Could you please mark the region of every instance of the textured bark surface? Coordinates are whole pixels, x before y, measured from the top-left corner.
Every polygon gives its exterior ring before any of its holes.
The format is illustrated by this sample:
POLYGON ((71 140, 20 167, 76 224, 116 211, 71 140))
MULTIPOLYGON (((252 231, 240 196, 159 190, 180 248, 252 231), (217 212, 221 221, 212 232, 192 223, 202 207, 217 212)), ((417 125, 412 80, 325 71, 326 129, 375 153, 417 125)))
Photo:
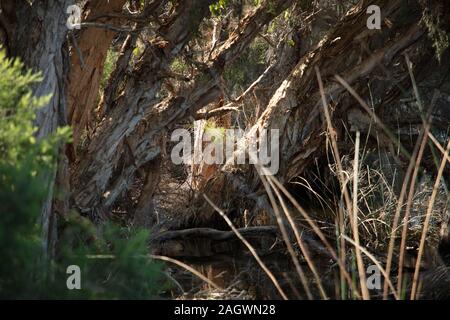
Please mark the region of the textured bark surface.
POLYGON ((133 225, 149 229, 157 223, 157 219, 155 213, 155 206, 153 197, 155 190, 160 182, 161 170, 160 158, 158 157, 141 168, 142 175, 144 179, 142 188, 140 196, 137 203, 135 213, 134 211, 133 225))
POLYGON ((179 3, 171 20, 160 28, 158 37, 147 47, 133 69, 131 76, 126 79, 124 91, 114 101, 114 105, 107 108, 111 111, 97 129, 88 148, 87 153, 82 156, 81 162, 77 164, 77 168, 73 181, 73 185, 79 187, 74 191, 74 196, 77 206, 83 211, 96 210, 92 213, 93 218, 105 215, 104 209, 110 207, 114 202, 130 184, 133 180, 135 171, 156 156, 158 152, 147 150, 147 155, 142 163, 135 163, 130 142, 130 136, 138 127, 142 127, 145 110, 153 108, 153 104, 158 100, 157 95, 160 89, 170 64, 178 53, 182 50, 203 18, 209 13, 209 2, 201 2, 186 0, 179 3), (124 180, 118 179, 114 180, 117 171, 122 169, 128 173, 124 180))
MULTIPOLYGON (((113 38, 117 33, 111 30, 99 28, 82 28, 71 40, 77 42, 72 44, 78 46, 78 50, 72 48, 70 60, 70 66, 68 100, 68 120, 73 129, 73 142, 75 146, 78 144, 80 137, 92 121, 91 116, 98 103, 99 87, 107 52, 111 45, 113 38)), ((116 14, 121 12, 126 0, 113 0, 109 1, 97 0, 90 0, 84 8, 85 16, 83 21, 89 21, 93 18, 109 14, 116 14)), ((105 18, 95 20, 98 23, 111 24, 111 19, 105 18)))
MULTIPOLYGON (((70 0, 49 1, 34 1, 31 5, 27 1, 15 2, 10 13, 15 15, 9 15, 10 28, 9 47, 10 55, 20 57, 29 68, 42 74, 42 81, 34 87, 35 96, 51 96, 49 102, 38 111, 36 116, 37 138, 49 137, 59 126, 66 125, 66 87, 65 75, 67 71, 67 48, 64 44, 66 39, 67 30, 66 23, 66 8, 74 2, 70 0)), ((42 210, 43 240, 43 246, 46 253, 52 254, 56 240, 56 216, 54 210, 54 189, 64 185, 67 178, 66 166, 61 166, 50 175, 45 183, 49 185, 49 193, 42 210)), ((2 0, 2 8, 6 2, 2 0)), ((59 208, 64 212, 67 208, 63 209, 59 208)))
MULTIPOLYGON (((205 119, 214 118, 215 126, 221 128, 230 128, 235 121, 240 120, 239 126, 244 128, 253 122, 247 118, 258 119, 267 106, 271 98, 281 84, 292 71, 299 61, 302 54, 307 50, 307 46, 302 39, 307 33, 301 30, 298 25, 294 25, 288 32, 290 41, 286 41, 286 37, 282 37, 278 44, 275 45, 271 48, 275 53, 268 66, 262 73, 238 98, 224 106, 209 110, 197 112, 195 116, 196 122, 196 140, 194 144, 194 149, 203 150, 201 146, 203 135, 207 123, 205 119), (237 119, 233 113, 244 108, 253 110, 250 115, 237 119)), ((192 182, 195 189, 199 191, 203 190, 210 179, 215 178, 222 165, 215 164, 209 165, 202 162, 197 165, 192 165, 192 182)), ((211 195, 215 194, 219 196, 223 187, 216 183, 213 190, 208 190, 211 195)))
MULTIPOLYGON (((413 149, 423 127, 421 100, 427 109, 434 90, 439 91, 435 108, 430 114, 436 146, 447 144, 450 116, 448 105, 450 98, 450 53, 443 51, 450 26, 444 18, 449 12, 444 0, 430 2, 402 0, 316 1, 273 0, 251 1, 183 0, 83 0, 83 29, 70 31, 66 28, 67 6, 78 2, 68 0, 0 1, 0 46, 5 47, 10 57, 20 57, 29 68, 42 73, 43 81, 33 88, 36 96, 49 95, 52 99, 37 112, 38 139, 50 136, 59 126, 70 124, 74 132, 74 143, 67 146, 54 171, 50 172, 43 183, 49 186, 49 193, 42 207, 43 245, 46 254, 52 256, 57 238, 57 218, 72 210, 99 224, 108 220, 130 230, 138 226, 151 231, 150 247, 154 254, 176 257, 213 259, 218 256, 233 261, 236 252, 248 261, 248 252, 223 218, 205 199, 204 194, 219 207, 260 254, 282 256, 280 274, 288 278, 291 266, 284 267, 286 248, 299 263, 309 262, 301 244, 305 243, 319 266, 319 277, 334 273, 337 259, 350 268, 354 261, 351 252, 332 257, 313 233, 290 199, 282 209, 292 214, 292 225, 275 216, 277 204, 288 197, 269 198, 256 167, 250 164, 248 150, 235 150, 235 158, 245 158, 248 164, 175 164, 169 157, 169 136, 175 128, 191 129, 192 121, 199 120, 197 147, 207 145, 201 139, 203 131, 213 127, 251 129, 237 144, 246 145, 262 129, 279 129, 279 165, 276 177, 311 216, 333 247, 341 239, 339 250, 344 248, 343 233, 355 238, 360 233, 361 245, 371 251, 382 264, 386 263, 384 242, 400 228, 392 222, 395 206, 405 234, 405 254, 416 258, 416 241, 423 226, 423 212, 433 205, 425 246, 435 250, 443 271, 429 281, 432 292, 434 280, 440 283, 436 298, 448 295, 449 236, 447 187, 439 189, 436 201, 429 200, 429 180, 433 180, 436 170, 431 147, 424 144, 424 157, 418 163, 417 185, 403 181, 409 160, 399 152, 413 149), (369 30, 367 7, 372 4, 381 6, 382 30, 369 30), (404 214, 397 192, 404 186, 411 188, 411 214, 404 214), (101 81, 109 49, 117 58, 105 89, 101 81), (338 82, 336 75, 342 77, 373 109, 370 113, 338 82), (330 137, 335 137, 344 167, 340 170, 330 148, 330 137), (343 194, 339 174, 346 174, 353 203, 343 194), (407 59, 412 61, 412 72, 416 78, 422 100, 413 89, 407 59), (325 97, 333 128, 324 119, 322 92, 325 97), (355 175, 352 158, 359 153, 361 169, 355 175), (354 132, 359 131, 364 148, 355 147, 354 132), (361 225, 352 226, 353 212, 360 213, 361 225), (390 185, 372 181, 372 170, 390 185), (317 70, 323 81, 323 92, 319 87, 317 70), (296 240, 291 228, 302 234, 296 240), (434 59, 437 51, 443 60, 434 59), (442 225, 442 233, 435 232, 442 225)), ((443 180, 449 180, 449 171, 443 167, 443 180)), ((424 263, 417 266, 420 271, 433 267, 424 263)), ((405 260, 403 264, 406 270, 415 266, 405 260)), ((212 269, 211 277, 219 276, 212 269)))
POLYGON ((208 3, 197 4, 187 0, 174 19, 160 31, 163 38, 155 40, 145 51, 133 71, 133 76, 128 79, 124 91, 111 109, 111 113, 100 127, 87 152, 78 166, 73 185, 83 186, 83 189, 75 190, 76 205, 83 211, 99 210, 92 215, 101 216, 131 184, 137 170, 161 153, 161 134, 173 124, 192 115, 199 109, 216 100, 222 93, 220 78, 225 66, 229 64, 245 50, 258 33, 261 27, 269 22, 293 2, 280 0, 272 11, 263 6, 256 10, 243 19, 231 36, 211 55, 211 62, 206 65, 204 71, 189 87, 185 92, 181 92, 175 97, 171 96, 161 102, 157 97, 165 74, 168 70, 168 65, 186 44, 193 30, 197 29, 202 18, 209 13, 208 3), (192 16, 195 11, 196 17, 192 16))
MULTIPOLYGON (((260 129, 280 129, 280 169, 276 177, 283 183, 305 173, 305 169, 319 157, 324 150, 326 139, 326 126, 323 118, 322 107, 315 68, 318 67, 325 82, 324 90, 332 112, 332 118, 336 126, 339 141, 342 137, 342 126, 338 123, 346 120, 345 112, 352 104, 359 108, 358 104, 348 99, 345 89, 333 79, 335 74, 342 76, 350 85, 357 85, 356 89, 363 89, 362 96, 367 92, 367 88, 360 87, 359 83, 370 75, 376 74, 393 63, 394 59, 399 58, 399 54, 413 45, 421 38, 424 32, 418 24, 421 15, 412 15, 405 21, 391 28, 384 28, 382 32, 376 31, 368 31, 366 25, 367 18, 366 9, 370 1, 362 1, 359 7, 342 19, 318 46, 305 55, 271 98, 266 109, 244 139, 247 140, 260 129), (369 54, 364 48, 370 48, 369 54)), ((215 177, 204 191, 209 197, 225 204, 230 202, 228 195, 245 200, 251 197, 256 203, 256 209, 272 212, 265 195, 257 196, 261 190, 260 179, 256 171, 249 166, 237 168, 234 164, 228 163, 222 169, 222 177, 215 177), (216 183, 222 184, 223 194, 210 193, 216 183)), ((403 1, 379 1, 383 14, 391 19, 397 19, 404 6, 403 1)), ((214 210, 201 202, 199 211, 207 222, 213 215, 214 210)), ((392 83, 392 96, 399 96, 399 89, 392 83)), ((381 106, 388 97, 379 102, 381 106)))
MULTIPOLYGON (((322 109, 316 76, 314 68, 318 67, 325 82, 324 90, 328 100, 332 107, 346 107, 339 102, 345 97, 345 89, 332 80, 335 74, 341 75, 350 85, 372 73, 380 64, 389 65, 397 54, 406 49, 420 38, 423 32, 417 24, 418 20, 413 18, 402 29, 402 33, 398 36, 387 31, 385 36, 391 39, 385 47, 373 48, 373 53, 367 56, 358 49, 364 44, 354 40, 366 30, 366 23, 365 6, 363 8, 346 17, 317 49, 310 52, 302 59, 293 72, 278 89, 270 101, 268 107, 252 130, 264 128, 274 128, 279 129, 281 134, 280 141, 281 166, 279 176, 287 180, 301 173, 306 166, 314 159, 313 153, 322 146, 325 139, 324 131, 325 127, 321 119, 322 109), (349 56, 349 52, 361 54, 349 56)), ((393 12, 401 7, 401 2, 388 2, 390 7, 384 7, 382 11, 386 14, 393 12)))

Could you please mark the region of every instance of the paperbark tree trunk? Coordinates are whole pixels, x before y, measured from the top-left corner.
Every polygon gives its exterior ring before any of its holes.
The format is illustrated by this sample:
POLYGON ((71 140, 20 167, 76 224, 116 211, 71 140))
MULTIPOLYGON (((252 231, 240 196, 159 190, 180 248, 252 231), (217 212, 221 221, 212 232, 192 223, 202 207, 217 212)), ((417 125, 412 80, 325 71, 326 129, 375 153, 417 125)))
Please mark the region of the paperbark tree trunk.
MULTIPOLYGON (((361 108, 358 104, 334 78, 336 74, 341 76, 365 98, 369 97, 368 87, 363 85, 370 74, 381 74, 386 77, 385 69, 390 69, 394 62, 400 62, 399 71, 405 71, 404 59, 399 55, 406 50, 419 47, 418 42, 425 32, 419 25, 421 15, 416 12, 406 18, 400 15, 406 4, 402 1, 385 1, 376 3, 381 7, 383 19, 387 17, 395 23, 391 26, 383 25, 381 31, 368 29, 366 9, 373 1, 361 1, 359 5, 336 25, 319 45, 304 56, 271 98, 266 109, 257 122, 243 139, 248 141, 259 129, 278 129, 280 134, 279 141, 280 168, 276 176, 281 182, 285 183, 296 177, 301 176, 310 165, 323 154, 326 138, 326 127, 315 68, 319 69, 324 81, 324 89, 339 141, 343 136, 342 122, 348 121, 344 112, 351 107, 361 108)), ((260 182, 260 178, 253 166, 240 166, 238 170, 235 164, 229 162, 222 169, 222 173, 216 177, 203 190, 206 195, 220 204, 230 203, 231 199, 227 195, 246 201, 251 200, 255 202, 254 211, 262 210, 272 214, 270 205, 260 182), (221 184, 222 194, 212 193, 207 190, 217 190, 214 184, 221 184)), ((401 93, 395 81, 390 83, 380 95, 385 95, 377 104, 382 105, 401 93)), ((214 210, 200 198, 199 210, 204 220, 199 225, 209 224, 214 215, 214 210)), ((401 83, 407 86, 411 83, 401 83)))
POLYGON ((102 217, 134 180, 136 172, 160 154, 163 133, 174 124, 193 115, 196 111, 217 99, 222 93, 220 77, 225 67, 240 55, 248 46, 258 33, 260 29, 292 4, 291 0, 278 1, 274 6, 270 0, 243 19, 231 36, 211 55, 211 61, 205 66, 205 70, 196 78, 186 91, 177 94, 161 101, 158 95, 164 78, 168 76, 169 65, 184 47, 205 16, 209 15, 209 2, 186 1, 177 8, 174 19, 159 31, 160 35, 144 52, 126 83, 123 93, 116 100, 104 122, 99 128, 88 149, 87 154, 83 156, 73 178, 73 185, 80 187, 74 194, 77 206, 83 211, 91 213, 94 220, 102 217))
MULTIPOLYGON (((3 1, 1 3, 3 19, 7 21, 6 25, 8 37, 7 45, 10 56, 15 57, 20 57, 25 64, 34 71, 42 73, 42 81, 34 87, 34 95, 39 96, 51 96, 49 102, 37 111, 36 122, 38 129, 36 134, 38 138, 45 138, 55 132, 58 127, 66 125, 66 84, 65 75, 68 69, 68 50, 66 40, 67 29, 66 24, 67 17, 66 8, 74 2, 70 0, 42 0, 30 2, 26 1, 3 1)), ((67 180, 67 169, 65 158, 59 160, 59 165, 46 179, 45 183, 49 190, 47 197, 42 206, 41 218, 43 229, 43 248, 45 253, 52 256, 56 241, 56 221, 55 206, 64 211, 68 207, 64 207, 65 201, 56 204, 54 200, 55 189, 63 186, 67 180)))
MULTIPOLYGON (((108 29, 88 27, 89 28, 82 28, 72 39, 72 52, 70 60, 70 66, 68 98, 68 120, 73 129, 73 145, 77 145, 83 132, 89 125, 92 121, 91 116, 98 103, 100 81, 102 77, 105 60, 112 41, 117 32, 108 29)), ((116 14, 121 12, 126 0, 113 0, 109 1, 97 0, 90 0, 84 8, 86 13, 83 21, 89 21, 94 18, 104 16, 110 14, 116 14)), ((108 18, 95 19, 96 23, 110 24, 112 19, 108 18)))

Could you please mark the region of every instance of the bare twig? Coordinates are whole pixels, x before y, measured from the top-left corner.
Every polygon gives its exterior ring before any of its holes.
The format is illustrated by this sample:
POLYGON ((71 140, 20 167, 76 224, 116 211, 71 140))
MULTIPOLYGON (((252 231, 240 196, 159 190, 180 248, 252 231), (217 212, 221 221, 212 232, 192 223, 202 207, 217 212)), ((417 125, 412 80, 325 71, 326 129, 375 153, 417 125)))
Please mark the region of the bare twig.
POLYGON ((78 43, 75 36, 74 36, 73 32, 70 32, 70 35, 72 39, 74 46, 79 58, 82 71, 85 67, 85 62, 83 56, 83 55, 78 45, 78 43))

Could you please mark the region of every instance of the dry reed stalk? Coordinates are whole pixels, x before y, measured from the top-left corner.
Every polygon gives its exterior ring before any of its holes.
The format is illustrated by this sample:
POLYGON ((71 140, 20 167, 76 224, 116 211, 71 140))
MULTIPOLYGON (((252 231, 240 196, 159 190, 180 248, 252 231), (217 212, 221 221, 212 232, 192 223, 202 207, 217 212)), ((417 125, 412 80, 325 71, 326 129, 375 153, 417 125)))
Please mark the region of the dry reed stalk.
MULTIPOLYGON (((412 157, 407 150, 403 152, 408 154, 410 161, 407 169, 398 201, 391 230, 390 241, 389 241, 387 258, 386 265, 386 273, 389 278, 393 259, 395 240, 395 236, 400 218, 401 209, 403 205, 407 187, 409 183, 411 175, 414 165, 416 156, 420 145, 417 142, 412 157)), ((376 122, 376 124, 382 128, 391 140, 395 142, 395 138, 390 131, 372 111, 367 104, 345 80, 337 74, 335 77, 338 81, 360 104, 371 116, 376 122)), ((383 299, 387 300, 388 290, 388 279, 385 279, 383 291, 383 299)), ((400 149, 401 144, 397 143, 400 149)))
MULTIPOLYGON (((431 194, 421 235, 421 237, 418 254, 416 262, 410 299, 413 301, 416 297, 418 282, 420 267, 420 265, 424 250, 426 237, 436 197, 439 187, 441 178, 443 174, 447 161, 445 155, 442 159, 436 179, 433 188, 432 194, 431 194)), ((445 154, 449 155, 448 154, 450 150, 450 139, 449 141, 446 150, 445 154)))
POLYGON ((293 262, 302 284, 305 290, 305 292, 309 300, 313 300, 313 297, 309 287, 308 282, 302 269, 291 243, 285 226, 277 204, 273 194, 269 185, 264 175, 259 175, 262 181, 268 195, 274 211, 276 217, 277 223, 280 229, 282 236, 293 262))
POLYGON ((358 227, 358 188, 359 166, 359 159, 360 137, 360 133, 358 130, 356 134, 355 147, 355 154, 353 168, 353 206, 352 210, 353 216, 352 220, 353 230, 353 236, 355 240, 355 250, 358 269, 359 276, 362 295, 364 300, 370 300, 370 295, 367 287, 366 278, 366 271, 364 266, 364 262, 361 255, 360 246, 359 232, 358 227))
POLYGON ((287 296, 281 287, 279 283, 271 271, 267 267, 261 259, 253 247, 242 235, 236 228, 230 219, 226 216, 224 212, 213 203, 207 196, 208 195, 203 194, 203 196, 208 203, 219 213, 239 239, 240 239, 249 250, 256 260, 261 267, 271 280, 278 291, 284 300, 288 300, 287 296))
POLYGON ((397 289, 399 297, 401 294, 403 278, 403 272, 404 256, 406 245, 407 234, 408 228, 408 222, 412 206, 415 189, 415 185, 417 178, 419 172, 420 164, 422 160, 429 132, 431 127, 431 123, 430 119, 432 111, 439 95, 435 92, 429 109, 424 123, 422 132, 420 133, 418 141, 421 141, 412 176, 410 187, 406 204, 406 208, 404 217, 404 221, 401 240, 399 258, 398 276, 397 289))
POLYGON ((284 212, 293 231, 296 238, 297 243, 299 246, 301 252, 305 258, 306 261, 315 278, 319 291, 321 295, 324 300, 328 300, 327 295, 323 287, 322 282, 319 275, 317 270, 310 256, 308 249, 304 245, 295 222, 280 193, 273 182, 269 178, 268 180, 276 194, 279 200, 284 212))
MULTIPOLYGON (((333 127, 330 114, 328 109, 328 105, 323 86, 321 75, 318 67, 316 65, 315 69, 318 81, 320 94, 325 117, 327 124, 327 130, 329 138, 330 138, 333 152, 334 160, 336 164, 338 176, 340 183, 346 206, 350 216, 352 215, 352 205, 348 191, 346 185, 346 180, 344 176, 344 172, 340 155, 337 143, 337 138, 335 129, 333 127)), ((339 210, 339 218, 337 224, 338 228, 338 232, 340 243, 339 247, 340 255, 343 264, 345 265, 345 259, 346 255, 345 242, 341 235, 345 235, 345 222, 344 209, 340 207, 339 210)), ((341 272, 341 279, 345 278, 341 272)))

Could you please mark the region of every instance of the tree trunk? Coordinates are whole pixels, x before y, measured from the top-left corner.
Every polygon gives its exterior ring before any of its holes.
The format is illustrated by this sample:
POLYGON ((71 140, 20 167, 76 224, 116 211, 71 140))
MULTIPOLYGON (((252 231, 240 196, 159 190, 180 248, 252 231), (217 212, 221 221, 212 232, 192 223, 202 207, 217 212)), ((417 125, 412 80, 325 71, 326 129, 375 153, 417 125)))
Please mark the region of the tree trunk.
POLYGON ((99 128, 97 133, 80 163, 74 176, 73 185, 83 187, 75 191, 75 200, 81 210, 93 213, 93 218, 101 216, 113 205, 118 197, 127 189, 134 180, 136 171, 161 153, 161 135, 166 129, 175 123, 192 115, 199 109, 216 100, 222 93, 220 78, 225 66, 229 64, 244 51, 258 33, 261 27, 268 23, 291 4, 291 0, 277 1, 277 5, 269 11, 270 0, 243 19, 231 36, 211 55, 211 61, 206 68, 186 91, 161 101, 157 96, 160 90, 164 78, 168 76, 170 63, 188 42, 193 31, 198 29, 200 22, 209 12, 209 1, 201 4, 187 1, 172 21, 160 30, 161 38, 157 38, 144 52, 126 83, 124 91, 116 101, 109 114, 99 128), (210 80, 205 84, 205 76, 210 80))
MULTIPOLYGON (((42 74, 42 81, 34 87, 35 96, 51 96, 49 102, 37 111, 36 122, 38 129, 36 134, 38 138, 45 138, 55 132, 58 127, 66 125, 66 83, 65 76, 67 72, 68 58, 68 51, 65 45, 66 35, 68 30, 66 26, 66 8, 74 2, 71 0, 41 0, 30 3, 26 1, 15 2, 11 1, 2 1, 1 5, 3 9, 7 8, 3 14, 8 21, 8 47, 10 55, 14 57, 20 57, 29 68, 42 74)), ((54 199, 55 189, 63 186, 67 177, 66 166, 62 165, 55 169, 47 178, 45 182, 49 190, 47 198, 42 207, 43 245, 45 253, 52 255, 56 241, 56 216, 54 210, 54 199)), ((64 163, 65 159, 61 159, 60 164, 64 163)), ((58 209, 64 211, 68 208, 63 209, 58 209)))
MULTIPOLYGON (((401 15, 406 5, 403 1, 378 1, 384 16, 395 22, 390 28, 384 25, 381 31, 367 29, 366 23, 368 16, 365 9, 372 1, 361 1, 359 6, 344 17, 319 45, 304 56, 271 98, 266 109, 242 141, 249 139, 260 129, 278 129, 280 133, 279 141, 280 169, 276 176, 283 184, 296 177, 301 176, 310 165, 323 154, 326 138, 326 125, 323 117, 321 100, 315 68, 319 69, 324 81, 324 91, 332 113, 332 118, 339 141, 344 135, 342 123, 347 121, 345 113, 352 105, 360 108, 354 100, 350 99, 345 89, 334 80, 334 74, 340 75, 365 98, 370 97, 366 86, 360 86, 368 76, 379 73, 386 77, 383 70, 391 68, 396 63, 398 70, 404 72, 406 67, 400 54, 411 47, 420 48, 424 44, 418 41, 424 33, 419 24, 421 14, 412 14, 405 19, 401 15)), ((271 208, 266 197, 256 170, 250 166, 241 167, 237 170, 236 165, 230 162, 222 168, 222 177, 217 177, 203 190, 212 199, 217 199, 218 203, 230 203, 231 199, 226 195, 232 195, 234 199, 248 201, 249 197, 255 202, 254 211, 262 210, 271 213, 271 208), (207 192, 216 189, 212 184, 222 184, 223 194, 207 192)), ((391 82, 388 87, 383 87, 389 94, 377 104, 376 109, 400 93, 397 82, 391 82)), ((208 220, 212 219, 214 210, 201 200, 198 205, 204 219, 201 225, 209 224, 208 220)), ((419 65, 426 54, 415 56, 419 65)), ((377 128, 377 132, 382 136, 383 132, 377 128)), ((243 150, 237 152, 247 152, 243 150)))
MULTIPOLYGON (((92 121, 91 117, 98 103, 99 89, 100 81, 102 77, 104 64, 108 50, 114 37, 118 33, 108 29, 87 27, 82 29, 71 39, 73 43, 70 65, 68 100, 68 119, 73 129, 73 143, 76 147, 83 132, 89 125, 92 121)), ((126 0, 113 0, 109 1, 97 0, 90 0, 84 8, 86 13, 84 21, 89 21, 93 18, 121 12, 126 0)), ((111 19, 105 18, 95 20, 96 23, 111 24, 111 19)))

